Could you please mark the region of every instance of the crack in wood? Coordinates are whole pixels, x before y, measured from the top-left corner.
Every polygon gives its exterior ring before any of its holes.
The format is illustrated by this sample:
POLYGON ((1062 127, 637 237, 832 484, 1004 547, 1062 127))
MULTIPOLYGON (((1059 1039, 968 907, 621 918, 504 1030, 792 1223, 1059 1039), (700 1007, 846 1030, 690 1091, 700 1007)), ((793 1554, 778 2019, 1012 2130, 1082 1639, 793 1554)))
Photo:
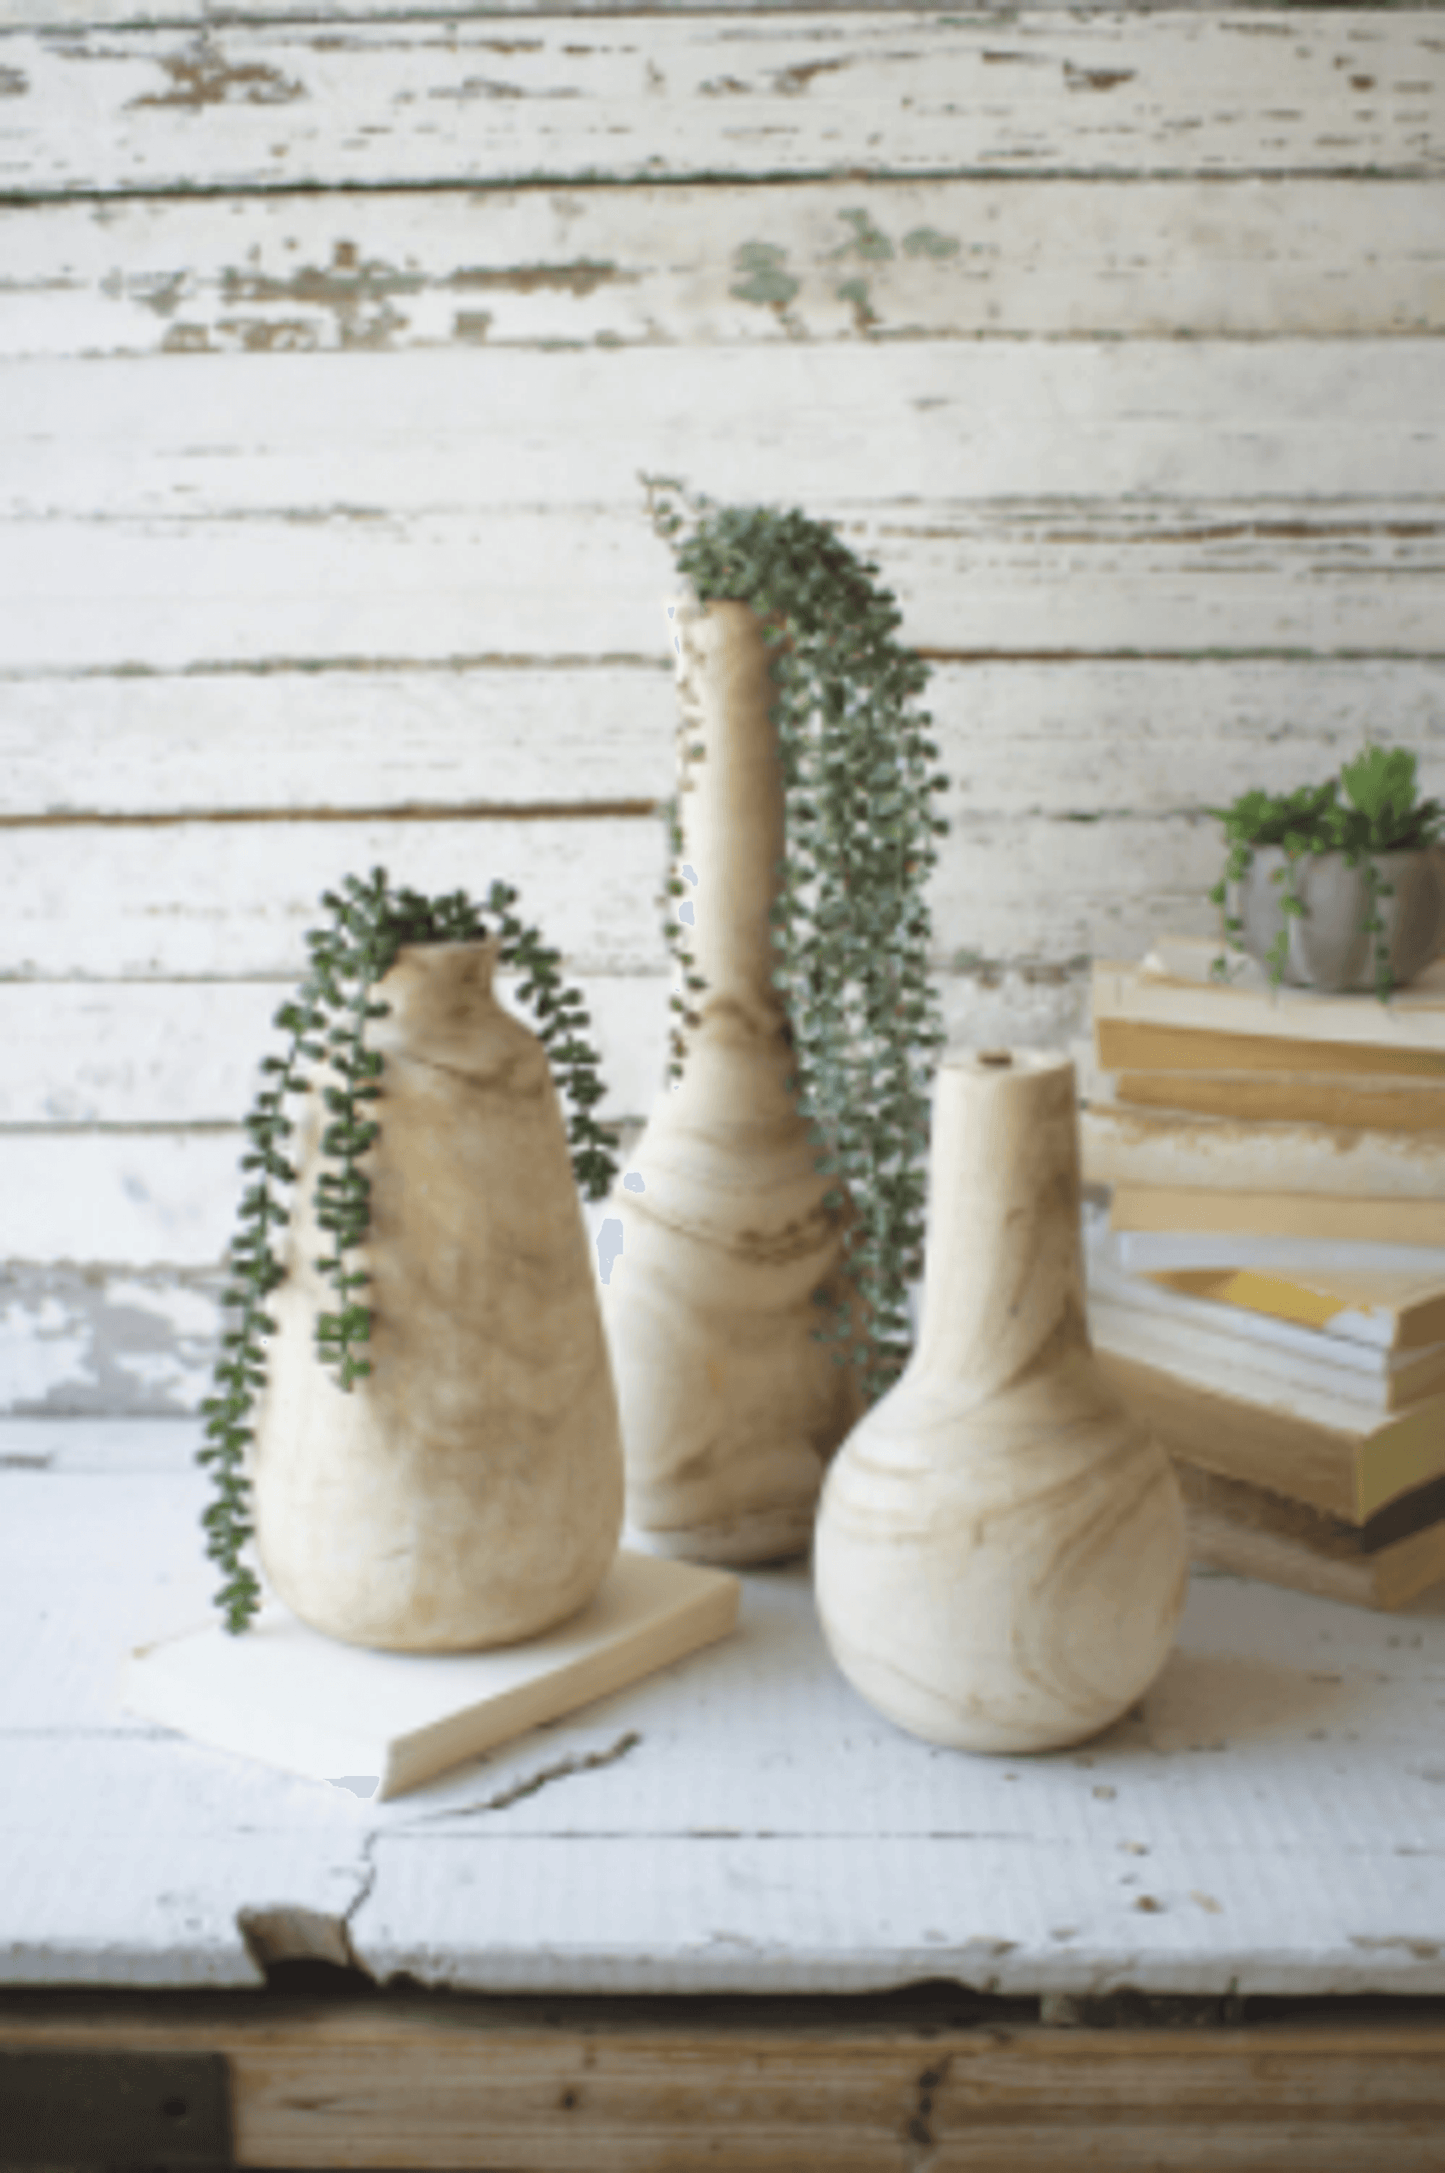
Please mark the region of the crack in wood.
POLYGON ((580 1773, 598 1770, 616 1763, 640 1746, 643 1739, 639 1732, 630 1729, 605 1750, 584 1754, 569 1754, 479 1803, 428 1814, 429 1819, 463 1818, 501 1810, 536 1794, 556 1781, 580 1773))

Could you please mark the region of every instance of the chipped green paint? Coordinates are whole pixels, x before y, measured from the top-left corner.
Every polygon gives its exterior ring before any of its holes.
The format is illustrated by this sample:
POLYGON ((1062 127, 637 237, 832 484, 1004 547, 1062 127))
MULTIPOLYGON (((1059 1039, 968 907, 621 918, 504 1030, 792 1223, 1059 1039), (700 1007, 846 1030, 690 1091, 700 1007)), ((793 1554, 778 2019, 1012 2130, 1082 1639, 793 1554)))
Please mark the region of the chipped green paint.
POLYGON ((486 339, 493 321, 493 313, 489 311, 455 312, 453 320, 453 336, 459 341, 470 344, 482 344, 486 339))
POLYGON ((29 88, 29 80, 22 70, 11 66, 0 66, 0 97, 17 97, 25 95, 29 88))
POLYGON ((747 276, 729 289, 730 294, 736 298, 781 309, 785 307, 799 291, 800 282, 782 269, 787 253, 782 247, 760 242, 745 242, 734 253, 733 268, 747 276))
POLYGON ((929 226, 922 226, 913 229, 903 237, 902 246, 905 256, 915 257, 945 258, 959 254, 961 245, 958 239, 944 234, 929 226))
POLYGON ((894 257, 894 249, 888 238, 876 225, 866 209, 854 208, 838 211, 837 217, 854 229, 850 239, 829 254, 834 259, 853 253, 869 261, 884 261, 894 257))
POLYGON ((855 277, 839 284, 835 289, 836 298, 850 303, 853 307, 855 327, 861 333, 867 332, 881 320, 871 306, 868 281, 861 277, 855 277))

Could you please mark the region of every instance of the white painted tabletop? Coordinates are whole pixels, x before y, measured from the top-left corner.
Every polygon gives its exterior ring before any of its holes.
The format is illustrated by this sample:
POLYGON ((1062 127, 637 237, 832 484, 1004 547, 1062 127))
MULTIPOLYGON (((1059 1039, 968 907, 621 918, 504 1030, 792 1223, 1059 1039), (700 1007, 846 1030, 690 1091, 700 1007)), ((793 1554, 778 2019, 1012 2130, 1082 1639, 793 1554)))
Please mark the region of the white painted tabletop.
POLYGON ((387 1806, 205 1749, 125 1715, 116 1688, 127 1648, 205 1618, 214 1577, 198 1540, 207 1480, 190 1462, 200 1432, 191 1421, 9 1421, 0 1438, 0 1983, 135 1986, 249 1985, 260 1979, 237 1919, 264 1920, 291 1951, 353 1957, 381 1980, 400 1971, 426 1983, 508 1992, 858 1991, 941 1977, 1011 1995, 1140 1990, 1240 1994, 1445 1992, 1445 1591, 1396 1616, 1381 1616, 1219 1575, 1196 1575, 1177 1650, 1137 1714, 1076 1753, 1001 1760, 933 1750, 874 1716, 836 1673, 821 1642, 803 1567, 749 1574, 734 1638, 387 1806))

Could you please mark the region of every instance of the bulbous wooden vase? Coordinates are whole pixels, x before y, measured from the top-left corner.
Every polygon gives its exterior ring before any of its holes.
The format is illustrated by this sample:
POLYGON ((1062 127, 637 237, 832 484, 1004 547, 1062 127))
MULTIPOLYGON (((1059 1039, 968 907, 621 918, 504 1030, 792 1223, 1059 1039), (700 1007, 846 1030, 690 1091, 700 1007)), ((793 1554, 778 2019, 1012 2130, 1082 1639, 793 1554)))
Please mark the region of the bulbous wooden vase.
POLYGON ((814 1569, 823 1632, 841 1669, 864 1697, 897 1724, 935 1743, 980 1752, 1039 1752, 1087 1739, 1123 1714, 1151 1682, 1169 1652, 1187 1592, 1187 1554, 1180 1494, 1167 1459, 1106 1386, 1088 1342, 1082 1272, 1074 1072, 1069 1060, 1033 1051, 948 1058, 937 1075, 924 1307, 918 1347, 904 1376, 855 1428, 830 1469, 820 1508, 814 1569))
POLYGON ((608 1212, 622 1222, 623 1244, 601 1298, 622 1415, 629 1525, 656 1551, 734 1565, 781 1558, 807 1549, 824 1465, 859 1411, 853 1376, 814 1337, 821 1316, 813 1296, 834 1274, 843 1242, 839 1217, 822 1204, 831 1182, 816 1170, 817 1152, 787 1084, 792 1068, 784 1010, 774 987, 771 919, 784 840, 782 781, 770 708, 775 695, 759 621, 745 603, 676 608, 679 692, 687 736, 704 750, 680 799, 684 865, 695 877, 691 950, 705 984, 680 1083, 663 1089, 608 1212))
POLYGON ((615 1556, 624 1494, 619 1427, 586 1230, 547 1056, 539 1040, 494 1000, 495 945, 480 943, 404 948, 376 991, 391 1011, 367 1026, 367 1045, 383 1053, 378 1138, 364 1164, 372 1186, 371 1228, 359 1262, 370 1273, 371 1372, 344 1393, 315 1356, 315 1317, 338 1302, 313 1265, 332 1245, 313 1217, 321 1122, 316 1091, 308 1095, 297 1142, 297 1191, 286 1276, 268 1304, 275 1321, 251 1469, 258 1555, 277 1596, 312 1627, 353 1643, 404 1651, 458 1651, 514 1642, 543 1632, 588 1602, 615 1556))

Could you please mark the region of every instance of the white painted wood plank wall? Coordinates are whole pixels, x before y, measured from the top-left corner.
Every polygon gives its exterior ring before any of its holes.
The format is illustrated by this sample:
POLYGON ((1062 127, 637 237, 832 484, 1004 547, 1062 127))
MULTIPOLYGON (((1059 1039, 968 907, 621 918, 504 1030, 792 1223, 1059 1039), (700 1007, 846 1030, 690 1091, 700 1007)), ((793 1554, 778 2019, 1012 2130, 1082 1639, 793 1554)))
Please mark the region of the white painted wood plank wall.
POLYGON ((935 887, 935 967, 959 1038, 1059 1041, 1078 1025, 1088 957, 1139 948, 1160 924, 1203 929, 1218 850, 1206 808, 1249 784, 1302 782, 1372 735, 1421 749, 1427 788, 1445 791, 1445 184, 1445 14, 1429 8, 777 9, 434 8, 358 0, 223 11, 194 0, 0 0, 0 1150, 0 1411, 191 1409, 202 1383, 214 1274, 236 1191, 237 1120, 319 889, 375 862, 431 887, 508 875, 563 947, 594 1004, 618 1117, 642 1115, 660 1071, 667 983, 654 906, 672 751, 666 553, 644 520, 638 470, 679 471, 715 498, 802 504, 879 561, 925 654, 955 825, 935 887))

